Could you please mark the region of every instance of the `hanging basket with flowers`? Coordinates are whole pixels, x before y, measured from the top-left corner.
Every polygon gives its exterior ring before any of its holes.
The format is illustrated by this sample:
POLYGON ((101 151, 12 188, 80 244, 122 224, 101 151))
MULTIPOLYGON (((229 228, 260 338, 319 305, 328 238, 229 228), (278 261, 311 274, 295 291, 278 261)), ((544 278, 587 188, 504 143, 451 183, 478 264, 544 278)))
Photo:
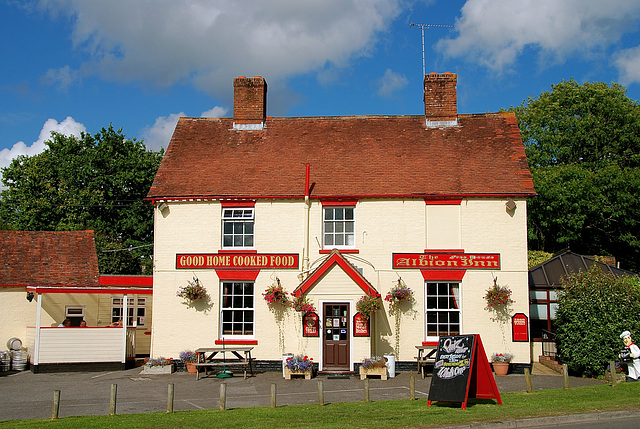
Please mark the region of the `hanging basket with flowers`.
POLYGON ((415 303, 415 299, 413 295, 413 291, 406 285, 402 279, 398 279, 397 284, 389 291, 385 297, 385 301, 389 302, 390 313, 393 314, 399 311, 401 305, 404 303, 412 304, 415 303))
POLYGON ((304 315, 310 312, 316 312, 316 309, 313 303, 309 299, 309 298, 303 295, 298 296, 294 296, 291 305, 294 309, 296 311, 300 312, 304 315))
POLYGON ((492 320, 504 323, 508 322, 510 320, 511 304, 515 302, 511 297, 512 291, 506 286, 502 286, 497 283, 497 278, 496 278, 492 287, 487 290, 484 298, 486 302, 486 310, 493 314, 492 320))
POLYGON ((369 319, 371 315, 381 308, 381 301, 379 296, 369 295, 364 295, 357 301, 356 306, 356 311, 361 313, 366 319, 369 319))
POLYGON ((284 306, 288 306, 290 303, 287 292, 284 289, 280 282, 278 277, 275 282, 267 288, 263 294, 264 299, 270 307, 274 307, 279 305, 284 306))
POLYGON ((193 281, 188 281, 186 286, 179 287, 176 296, 193 301, 202 299, 206 297, 207 293, 206 289, 202 285, 197 277, 194 274, 193 281))

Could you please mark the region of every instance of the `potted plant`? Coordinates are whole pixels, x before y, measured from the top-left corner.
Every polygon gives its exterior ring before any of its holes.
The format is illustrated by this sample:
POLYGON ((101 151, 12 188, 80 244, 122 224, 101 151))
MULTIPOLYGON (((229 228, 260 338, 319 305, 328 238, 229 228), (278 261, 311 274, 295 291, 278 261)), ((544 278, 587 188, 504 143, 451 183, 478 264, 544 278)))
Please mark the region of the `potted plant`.
POLYGON ((174 369, 174 363, 172 358, 157 357, 159 358, 145 358, 144 366, 143 371, 144 374, 169 374, 173 373, 174 369))
POLYGON ((304 375, 305 379, 311 379, 313 368, 313 364, 312 359, 305 355, 300 354, 287 358, 285 366, 285 376, 284 374, 285 379, 290 380, 292 375, 304 375))
POLYGON ((301 312, 303 315, 310 312, 315 312, 316 309, 312 302, 304 295, 294 296, 293 301, 292 299, 291 305, 295 311, 301 312))
POLYGON ((486 304, 485 309, 494 314, 493 315, 492 320, 502 323, 506 323, 510 320, 511 304, 515 302, 511 297, 512 291, 506 286, 497 285, 497 279, 494 279, 494 285, 488 289, 484 297, 486 304))
POLYGON ((356 306, 356 311, 361 313, 366 319, 369 319, 371 315, 381 308, 381 302, 379 296, 369 295, 364 295, 357 301, 356 306))
POLYGON ((510 362, 513 358, 513 354, 509 353, 492 353, 491 360, 494 371, 497 376, 502 376, 507 375, 509 367, 510 362))
POLYGON ((400 330, 402 314, 401 307, 405 303, 409 305, 415 303, 415 299, 411 290, 400 277, 395 286, 389 291, 385 297, 385 301, 389 302, 389 311, 391 315, 394 315, 395 321, 395 346, 394 350, 396 355, 399 355, 400 339, 400 330))
POLYGON ((186 286, 180 286, 176 294, 179 297, 192 301, 198 300, 202 299, 206 297, 207 293, 206 289, 202 286, 198 278, 194 274, 193 281, 188 281, 186 286))
POLYGON ((181 361, 185 366, 189 374, 195 374, 197 371, 197 367, 192 364, 197 362, 198 358, 197 354, 190 350, 186 350, 181 352, 179 356, 181 361))
POLYGON ((383 357, 377 356, 373 356, 370 358, 366 358, 361 362, 360 369, 360 374, 361 380, 364 380, 367 376, 372 375, 379 375, 382 380, 387 380, 387 372, 386 359, 383 357))
POLYGON ((276 279, 276 282, 269 286, 262 295, 263 295, 264 299, 271 308, 279 305, 282 306, 288 306, 290 302, 287 293, 281 284, 279 279, 276 279))

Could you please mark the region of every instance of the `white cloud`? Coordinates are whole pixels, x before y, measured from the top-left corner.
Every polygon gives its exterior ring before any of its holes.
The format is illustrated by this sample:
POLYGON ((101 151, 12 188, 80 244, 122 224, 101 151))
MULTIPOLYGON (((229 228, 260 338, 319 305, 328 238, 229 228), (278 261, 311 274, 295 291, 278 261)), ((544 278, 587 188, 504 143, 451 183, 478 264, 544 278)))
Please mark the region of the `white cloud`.
POLYGON ((615 64, 620 72, 620 80, 623 85, 628 85, 632 83, 640 83, 640 46, 637 47, 620 51, 616 57, 615 64))
MULTIPOLYGON (((85 126, 81 123, 77 122, 70 116, 59 123, 54 119, 49 119, 45 122, 37 140, 29 146, 22 141, 15 143, 12 148, 0 150, 0 168, 7 167, 13 159, 21 155, 32 156, 41 153, 46 147, 44 142, 50 140, 52 131, 68 136, 71 135, 79 137, 81 133, 86 131, 85 126)), ((1 170, 0 172, 0 180, 1 178, 1 170)))
POLYGON ((215 106, 215 107, 209 110, 202 113, 200 117, 225 117, 227 113, 228 109, 219 106, 215 106))
MULTIPOLYGON (((153 125, 142 130, 142 134, 145 146, 147 149, 156 151, 162 148, 166 149, 171 139, 174 130, 179 118, 187 116, 184 112, 174 113, 165 116, 158 117, 153 125)), ((224 117, 229 109, 220 106, 216 106, 200 114, 203 117, 224 117)))
POLYGON ((408 80, 405 75, 393 72, 391 69, 386 69, 384 76, 377 81, 378 91, 378 95, 385 97, 391 96, 394 91, 404 88, 408 84, 408 80))
POLYGON ((557 61, 563 62, 567 56, 575 53, 588 54, 593 50, 606 48, 618 42, 624 33, 636 31, 636 23, 640 15, 640 3, 636 0, 610 0, 605 3, 599 0, 468 0, 462 8, 461 15, 456 21, 455 26, 458 36, 441 40, 437 46, 441 53, 454 57, 466 57, 469 61, 476 62, 493 70, 502 71, 512 65, 525 48, 530 47, 539 51, 542 57, 551 56, 557 61))
MULTIPOLYGON (((162 86, 169 86, 179 81, 190 80, 198 87, 210 93, 227 91, 229 79, 239 75, 264 75, 271 83, 299 73, 320 72, 327 67, 345 66, 350 59, 365 54, 376 38, 400 12, 402 0, 307 0, 303 2, 287 0, 245 0, 232 2, 225 0, 142 0, 134 2, 127 0, 40 0, 40 7, 55 16, 68 16, 73 24, 72 39, 75 47, 88 53, 89 57, 79 70, 82 75, 97 74, 104 78, 127 82, 134 81, 151 81, 162 86)), ((62 82, 80 76, 64 66, 58 71, 48 71, 48 76, 62 82)))

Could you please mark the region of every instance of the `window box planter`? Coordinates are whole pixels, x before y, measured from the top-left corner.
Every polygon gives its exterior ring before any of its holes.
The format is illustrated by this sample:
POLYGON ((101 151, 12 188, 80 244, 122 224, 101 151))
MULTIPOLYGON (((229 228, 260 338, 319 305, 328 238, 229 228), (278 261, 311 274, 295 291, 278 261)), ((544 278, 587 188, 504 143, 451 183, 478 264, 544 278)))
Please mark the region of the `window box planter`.
POLYGON ((144 365, 143 374, 148 374, 146 375, 155 374, 170 374, 174 372, 174 366, 172 363, 171 365, 151 366, 144 365))
POLYGON ((312 370, 298 370, 292 371, 287 367, 285 365, 284 370, 284 376, 285 380, 289 380, 294 376, 304 376, 305 380, 310 380, 312 377, 312 370))
POLYGON ((378 367, 370 368, 366 369, 361 366, 359 370, 361 380, 363 380, 368 377, 373 375, 382 377, 381 378, 381 380, 387 380, 387 370, 386 366, 384 367, 378 367))

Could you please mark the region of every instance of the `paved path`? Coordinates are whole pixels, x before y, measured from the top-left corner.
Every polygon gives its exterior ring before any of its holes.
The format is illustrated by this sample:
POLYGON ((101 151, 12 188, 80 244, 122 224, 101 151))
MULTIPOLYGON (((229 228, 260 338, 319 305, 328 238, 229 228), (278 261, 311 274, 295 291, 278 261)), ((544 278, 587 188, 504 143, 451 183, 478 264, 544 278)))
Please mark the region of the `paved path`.
MULTIPOLYGON (((318 403, 318 380, 323 382, 325 403, 362 401, 364 397, 364 383, 356 376, 341 378, 321 376, 308 380, 297 378, 285 381, 280 372, 259 373, 245 381, 242 376, 221 380, 212 376, 196 381, 195 376, 182 372, 166 375, 143 375, 140 367, 124 371, 104 372, 34 374, 27 371, 0 376, 0 420, 43 418, 50 418, 54 391, 60 389, 60 417, 79 415, 108 415, 111 384, 117 384, 117 414, 167 411, 168 384, 174 384, 174 411, 190 410, 219 407, 220 382, 227 383, 227 408, 262 406, 271 406, 271 384, 277 385, 277 406, 286 405, 318 403)), ((405 371, 386 381, 370 379, 370 401, 409 398, 410 375, 416 376, 416 398, 427 398, 431 378, 422 379, 416 372, 405 371)), ((563 388, 563 378, 556 373, 546 374, 534 368, 532 376, 533 390, 563 388)), ((503 377, 495 377, 499 392, 526 391, 525 375, 511 374, 503 377)), ((570 386, 601 384, 601 381, 571 377, 570 386)))

